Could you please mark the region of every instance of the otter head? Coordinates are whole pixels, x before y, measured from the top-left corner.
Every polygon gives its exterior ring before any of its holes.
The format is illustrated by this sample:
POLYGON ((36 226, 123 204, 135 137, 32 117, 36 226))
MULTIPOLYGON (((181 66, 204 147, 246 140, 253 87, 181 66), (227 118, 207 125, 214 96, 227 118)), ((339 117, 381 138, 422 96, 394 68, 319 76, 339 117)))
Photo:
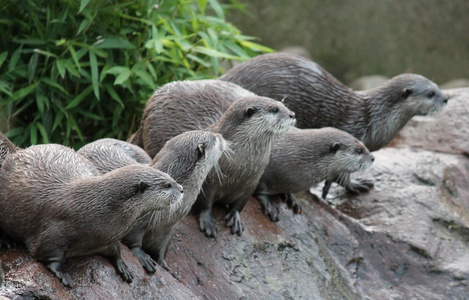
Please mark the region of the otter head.
POLYGON ((344 175, 368 169, 374 161, 374 157, 363 143, 346 132, 333 128, 327 128, 331 133, 327 139, 326 146, 328 149, 329 161, 329 171, 331 178, 338 176, 339 178, 344 175))
POLYGON ((383 97, 390 97, 389 105, 392 105, 391 114, 394 124, 400 118, 402 122, 406 122, 415 115, 432 115, 440 113, 448 102, 449 97, 443 94, 436 84, 421 75, 413 74, 401 74, 389 80, 385 85, 386 90, 382 91, 384 95, 383 97), (385 95, 389 92, 388 96, 385 95))
POLYGON ((165 145, 158 153, 153 160, 151 165, 170 174, 176 180, 184 184, 188 181, 196 185, 200 185, 203 181, 212 167, 216 167, 217 163, 223 152, 227 150, 227 144, 221 135, 207 131, 195 130, 183 133, 169 140, 165 145))
POLYGON ((219 125, 221 129, 220 132, 225 138, 236 132, 256 138, 267 135, 273 136, 284 133, 295 123, 295 114, 285 107, 283 103, 266 97, 254 96, 250 96, 241 98, 232 103, 228 109, 218 122, 213 126, 219 125))
POLYGON ((147 212, 155 210, 162 210, 174 206, 180 206, 184 194, 183 187, 177 183, 174 179, 167 174, 161 171, 145 165, 130 165, 112 171, 102 176, 103 179, 110 178, 107 183, 116 182, 120 187, 107 186, 108 190, 114 188, 114 193, 118 194, 113 198, 117 205, 125 208, 123 209, 139 210, 139 216, 147 212))

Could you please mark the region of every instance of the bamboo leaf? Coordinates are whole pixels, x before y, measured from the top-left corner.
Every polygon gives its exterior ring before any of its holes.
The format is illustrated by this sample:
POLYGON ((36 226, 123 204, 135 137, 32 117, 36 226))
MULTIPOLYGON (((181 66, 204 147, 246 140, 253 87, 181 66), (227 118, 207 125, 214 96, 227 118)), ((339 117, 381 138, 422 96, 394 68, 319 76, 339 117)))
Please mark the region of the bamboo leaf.
POLYGON ((89 56, 91 71, 91 75, 93 90, 95 95, 98 100, 100 99, 99 88, 99 74, 96 56, 92 51, 89 52, 89 56))
POLYGON ((214 49, 206 48, 207 47, 195 46, 197 47, 193 47, 193 51, 196 52, 204 54, 208 56, 218 58, 222 58, 238 60, 240 58, 236 56, 235 56, 225 53, 218 51, 214 49))
POLYGON ((31 124, 30 127, 30 141, 31 145, 36 145, 37 143, 37 128, 35 124, 31 124))
POLYGON ((220 19, 224 20, 225 18, 224 12, 222 8, 217 0, 209 0, 207 1, 211 4, 210 5, 220 19))
POLYGON ((9 52, 5 51, 1 53, 0 56, 0 69, 6 59, 8 54, 8 53, 9 52))
POLYGON ((89 4, 90 0, 81 0, 80 7, 78 13, 81 13, 85 7, 89 4))
POLYGON ((8 69, 9 71, 13 70, 16 66, 20 58, 20 54, 22 50, 23 45, 22 45, 13 53, 8 65, 8 69))
POLYGON ((52 87, 57 88, 55 89, 59 90, 66 95, 69 95, 69 92, 66 90, 65 90, 63 86, 59 84, 55 81, 54 81, 49 78, 42 78, 41 81, 52 87))
POLYGON ((69 110, 73 108, 78 106, 84 98, 90 94, 93 90, 93 86, 89 86, 86 88, 78 95, 65 107, 65 110, 69 110))
POLYGON ((38 122, 37 124, 36 122, 37 128, 38 128, 40 132, 42 137, 43 143, 49 143, 49 139, 46 131, 43 125, 44 124, 42 124, 38 122))
POLYGON ((38 56, 40 56, 36 53, 34 53, 31 57, 28 66, 28 79, 30 84, 35 74, 38 63, 38 56))
POLYGON ((56 65, 59 73, 62 78, 66 78, 65 77, 66 72, 64 64, 64 60, 60 59, 59 59, 57 60, 56 61, 56 65))
POLYGON ((207 0, 197 0, 198 6, 201 13, 201 14, 205 14, 206 4, 207 6, 207 0))
POLYGON ((14 92, 11 97, 13 101, 18 101, 22 99, 31 93, 35 90, 38 84, 38 82, 31 85, 25 87, 19 90, 14 92))

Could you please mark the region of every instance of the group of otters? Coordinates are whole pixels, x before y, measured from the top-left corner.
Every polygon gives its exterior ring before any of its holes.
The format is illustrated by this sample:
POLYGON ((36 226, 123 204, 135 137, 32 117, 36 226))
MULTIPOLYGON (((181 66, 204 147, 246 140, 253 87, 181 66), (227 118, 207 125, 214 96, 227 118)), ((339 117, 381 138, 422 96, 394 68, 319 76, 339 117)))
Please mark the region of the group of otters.
POLYGON ((157 263, 169 271, 165 258, 175 226, 192 210, 197 214, 200 230, 210 237, 215 237, 217 229, 212 216, 212 207, 215 203, 227 206, 226 223, 239 236, 244 229, 240 214, 251 195, 260 200, 264 212, 273 221, 278 220, 279 209, 271 197, 280 196, 296 214, 302 211, 292 193, 303 191, 325 180, 322 197, 325 198, 332 183, 336 182, 352 193, 366 192, 374 186, 370 180, 352 181, 349 174, 369 168, 374 159, 370 152, 384 147, 413 116, 435 114, 442 111, 448 100, 435 83, 420 75, 404 74, 396 76, 377 88, 359 92, 351 90, 315 63, 305 58, 283 53, 260 55, 236 66, 215 80, 181 81, 169 83, 156 90, 146 104, 138 131, 126 142, 113 139, 102 139, 87 145, 76 152, 68 147, 55 144, 36 145, 25 149, 16 148, 4 135, 0 135, 0 226, 3 246, 13 242, 23 243, 34 258, 42 262, 65 286, 73 287, 73 282, 62 266, 66 258, 99 253, 108 257, 124 280, 131 283, 133 276, 120 256, 120 242, 128 246, 148 272, 155 272, 157 263))

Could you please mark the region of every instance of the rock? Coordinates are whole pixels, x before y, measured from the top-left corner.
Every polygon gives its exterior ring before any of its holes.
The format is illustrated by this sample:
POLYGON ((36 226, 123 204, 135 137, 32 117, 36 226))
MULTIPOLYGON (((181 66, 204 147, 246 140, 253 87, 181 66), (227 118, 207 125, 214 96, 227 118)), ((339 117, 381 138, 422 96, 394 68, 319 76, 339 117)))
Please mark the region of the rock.
POLYGON ((415 117, 409 121, 407 125, 405 126, 391 143, 390 147, 411 147, 446 153, 463 154, 469 155, 469 88, 445 90, 443 92, 450 96, 447 107, 439 114, 433 117, 415 117))
MULTIPOLYGON (((159 267, 155 275, 146 274, 130 251, 124 248, 122 256, 136 276, 132 284, 124 283, 107 260, 99 256, 69 259, 65 266, 76 284, 75 288, 67 289, 40 263, 33 260, 21 246, 0 250, 0 255, 5 273, 5 280, 0 290, 0 295, 10 298, 71 299, 289 299, 445 299, 462 300, 468 297, 469 275, 469 157, 463 150, 468 135, 460 134, 469 127, 468 119, 463 117, 469 109, 469 89, 449 91, 455 95, 443 112, 431 125, 419 126, 410 125, 403 129, 404 138, 412 128, 412 139, 399 138, 394 143, 395 147, 388 147, 375 152, 375 161, 371 169, 359 176, 375 180, 375 188, 368 193, 354 196, 345 195, 343 187, 333 186, 327 199, 323 200, 307 192, 296 195, 303 208, 303 215, 293 215, 282 203, 279 222, 273 223, 261 213, 260 205, 252 198, 241 213, 246 229, 241 237, 231 235, 222 220, 225 210, 217 207, 214 214, 220 228, 218 238, 210 239, 199 233, 195 216, 189 215, 177 227, 167 258, 172 274, 159 267), (418 144, 411 144, 417 138, 422 138, 418 144), (429 139, 423 135, 431 135, 435 140, 429 139), (460 121, 458 130, 453 126, 460 121)), ((320 186, 311 190, 320 196, 320 186)))
POLYGON ((380 85, 389 80, 389 78, 385 76, 379 75, 371 75, 367 76, 363 76, 355 80, 350 84, 350 88, 357 91, 362 91, 371 89, 376 87, 380 85))

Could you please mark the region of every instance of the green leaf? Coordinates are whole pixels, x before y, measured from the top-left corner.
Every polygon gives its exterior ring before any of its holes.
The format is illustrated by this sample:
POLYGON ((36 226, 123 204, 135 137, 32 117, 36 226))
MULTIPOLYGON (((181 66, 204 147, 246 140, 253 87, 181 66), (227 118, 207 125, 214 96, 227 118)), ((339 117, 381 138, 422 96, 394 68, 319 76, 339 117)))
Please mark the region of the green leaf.
POLYGON ((120 98, 116 91, 114 89, 110 84, 105 84, 104 86, 108 93, 111 97, 114 100, 118 103, 119 103, 122 108, 124 107, 124 103, 123 102, 120 98))
POLYGON ((59 84, 55 81, 54 81, 49 78, 44 77, 44 78, 41 79, 41 81, 52 87, 57 88, 55 89, 59 90, 66 95, 69 95, 69 92, 66 90, 65 90, 63 86, 59 84))
POLYGON ((43 50, 39 49, 34 49, 34 52, 48 57, 53 57, 57 58, 57 55, 54 54, 48 51, 43 50))
POLYGON ((40 56, 36 53, 34 53, 31 57, 28 66, 28 79, 30 84, 35 74, 38 63, 38 56, 40 56))
POLYGON ((69 60, 65 60, 64 62, 64 66, 69 73, 76 77, 80 77, 80 76, 79 72, 75 69, 75 67, 71 61, 69 60))
POLYGON ((233 59, 237 60, 240 58, 236 56, 235 56, 225 53, 212 49, 204 47, 198 46, 194 47, 193 46, 193 51, 196 52, 204 54, 211 57, 220 58, 233 59))
POLYGON ((66 78, 65 77, 66 72, 64 64, 64 60, 60 59, 59 59, 57 60, 56 61, 56 65, 59 73, 62 78, 66 78))
POLYGON ((222 7, 220 5, 218 1, 219 0, 209 0, 207 1, 211 4, 210 5, 217 15, 218 17, 219 18, 224 20, 225 18, 224 12, 222 7))
POLYGON ((36 145, 37 143, 37 128, 35 124, 31 124, 30 127, 30 141, 31 145, 36 145))
POLYGON ((38 82, 23 88, 19 90, 14 92, 11 97, 13 101, 17 101, 22 99, 31 93, 35 90, 38 84, 38 82))
POLYGON ((136 49, 136 46, 130 42, 126 39, 119 37, 109 37, 107 38, 101 39, 97 41, 94 45, 95 48, 102 49, 136 49))
POLYGON ((89 56, 91 71, 91 75, 93 90, 95 95, 98 100, 100 99, 99 88, 99 73, 98 68, 96 55, 91 51, 89 52, 89 56))
POLYGON ((40 132, 42 137, 43 143, 49 143, 49 139, 46 131, 43 125, 44 124, 42 124, 38 122, 37 124, 36 122, 37 128, 38 128, 40 132))
POLYGON ((114 85, 121 85, 130 77, 132 73, 131 73, 130 69, 126 68, 124 68, 121 73, 117 76, 114 82, 114 85))
POLYGON ((83 22, 81 22, 76 35, 78 36, 89 24, 91 20, 87 18, 86 18, 81 21, 83 22))
MULTIPOLYGON (((7 95, 11 97, 12 95, 11 90, 10 92, 10 88, 7 82, 0 80, 0 92, 2 92, 7 95)), ((2 103, 4 101, 0 102, 1 105, 2 103)), ((6 101, 9 99, 5 99, 6 101)), ((1 100, 1 96, 0 98, 1 100)))
POLYGON ((48 101, 47 96, 46 98, 43 94, 39 94, 37 95, 36 96, 36 104, 41 115, 44 113, 44 107, 46 103, 48 106, 48 101))
POLYGON ((155 89, 156 87, 150 75, 146 72, 140 69, 139 70, 135 70, 134 73, 146 83, 151 89, 155 89))
POLYGON ((81 0, 79 12, 78 10, 78 13, 81 13, 84 8, 89 4, 90 0, 81 0))
POLYGON ((16 66, 19 60, 23 45, 22 45, 13 53, 8 65, 8 69, 9 71, 13 70, 16 66))
POLYGON ((240 41, 240 44, 245 47, 248 48, 249 48, 255 51, 266 53, 270 53, 274 52, 274 50, 270 48, 253 42, 247 41, 240 41))
POLYGON ((68 44, 67 45, 67 46, 69 50, 71 56, 78 70, 80 70, 80 66, 76 51, 74 49, 72 45, 68 44))
POLYGON ((69 103, 65 108, 67 110, 69 110, 73 108, 78 106, 84 98, 90 94, 93 90, 93 86, 89 86, 86 88, 69 103))
POLYGON ((2 66, 4 62, 7 57, 8 53, 9 52, 5 51, 1 53, 0 56, 0 69, 1 67, 2 66))
POLYGON ((201 14, 205 14, 206 4, 207 6, 207 0, 197 0, 198 6, 201 13, 201 14))

